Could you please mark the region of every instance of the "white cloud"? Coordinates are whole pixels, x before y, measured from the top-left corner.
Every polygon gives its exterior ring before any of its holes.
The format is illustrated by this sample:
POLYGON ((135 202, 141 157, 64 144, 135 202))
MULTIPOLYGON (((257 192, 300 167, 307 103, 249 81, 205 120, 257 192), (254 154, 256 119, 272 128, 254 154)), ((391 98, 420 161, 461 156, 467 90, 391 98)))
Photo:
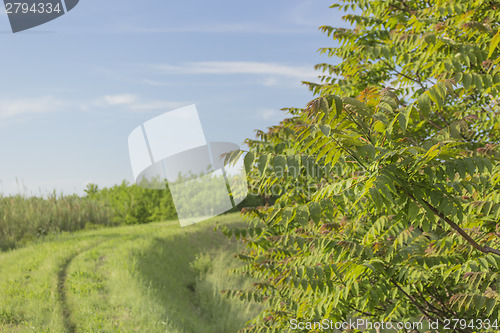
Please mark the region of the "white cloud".
POLYGON ((214 74, 218 75, 225 74, 239 74, 262 75, 271 75, 297 79, 302 80, 307 80, 318 76, 319 72, 315 71, 313 66, 305 65, 285 65, 276 63, 264 62, 238 61, 210 61, 208 62, 197 62, 187 63, 179 66, 167 65, 169 64, 156 65, 155 68, 164 72, 170 73, 197 74, 214 74))
POLYGON ((100 98, 94 102, 94 105, 102 107, 122 107, 130 110, 137 111, 143 111, 158 110, 162 109, 167 111, 171 109, 179 108, 194 103, 179 101, 153 100, 149 100, 143 99, 140 96, 132 94, 117 94, 113 95, 107 95, 100 98))
POLYGON ((171 86, 172 84, 170 83, 159 81, 147 79, 144 79, 140 81, 140 83, 152 86, 171 86))
POLYGON ((270 108, 262 108, 258 110, 258 116, 262 119, 266 120, 273 119, 284 119, 285 117, 285 113, 279 110, 274 109, 270 108))
POLYGON ((153 110, 164 109, 166 110, 175 109, 192 104, 194 103, 185 102, 167 101, 155 100, 153 101, 146 101, 137 103, 130 106, 131 109, 136 110, 153 110))
POLYGON ((18 99, 12 100, 0 99, 0 118, 15 118, 21 116, 31 115, 36 114, 41 114, 55 112, 65 105, 64 102, 52 96, 45 96, 38 98, 30 98, 18 99))
POLYGON ((138 100, 138 96, 131 94, 118 94, 116 95, 106 95, 98 102, 105 105, 113 106, 116 105, 130 105, 134 103, 138 100))
POLYGON ((279 80, 275 77, 268 77, 263 81, 263 85, 268 87, 275 86, 279 84, 279 80))

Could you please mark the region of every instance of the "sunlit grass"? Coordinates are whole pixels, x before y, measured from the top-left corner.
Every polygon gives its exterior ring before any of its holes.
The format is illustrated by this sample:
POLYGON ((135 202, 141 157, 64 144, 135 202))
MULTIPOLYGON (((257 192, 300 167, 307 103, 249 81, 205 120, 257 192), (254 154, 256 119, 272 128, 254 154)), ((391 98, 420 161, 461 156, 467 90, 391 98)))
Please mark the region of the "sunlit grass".
POLYGON ((231 257, 238 245, 213 230, 216 222, 225 223, 239 223, 239 214, 231 214, 180 229, 177 221, 85 231, 68 234, 55 235, 37 244, 28 245, 21 249, 0 254, 0 331, 5 332, 218 332, 235 332, 259 310, 255 305, 232 300, 221 297, 220 290, 241 287, 250 282, 227 273, 228 269, 239 264, 231 257))

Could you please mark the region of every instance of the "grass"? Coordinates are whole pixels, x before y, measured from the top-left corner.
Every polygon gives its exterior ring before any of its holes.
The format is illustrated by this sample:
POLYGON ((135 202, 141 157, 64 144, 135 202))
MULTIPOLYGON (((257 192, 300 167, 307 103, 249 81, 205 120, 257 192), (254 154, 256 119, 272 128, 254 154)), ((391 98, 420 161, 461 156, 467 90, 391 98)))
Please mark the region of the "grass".
POLYGON ((238 244, 213 231, 215 223, 239 223, 239 214, 230 214, 181 229, 176 221, 82 231, 71 234, 54 235, 20 249, 0 253, 0 332, 204 332, 213 333, 235 332, 260 311, 255 304, 226 299, 219 294, 222 289, 243 287, 250 282, 226 273, 228 269, 238 264, 231 256, 238 244))

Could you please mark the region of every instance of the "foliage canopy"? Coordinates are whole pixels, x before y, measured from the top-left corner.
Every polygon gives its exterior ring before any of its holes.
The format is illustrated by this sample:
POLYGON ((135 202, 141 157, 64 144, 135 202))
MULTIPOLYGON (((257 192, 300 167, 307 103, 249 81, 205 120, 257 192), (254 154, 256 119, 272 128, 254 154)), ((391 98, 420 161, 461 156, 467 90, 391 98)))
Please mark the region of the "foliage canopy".
MULTIPOLYGON (((268 309, 245 330, 252 332, 282 331, 289 327, 291 318, 301 321, 342 320, 359 317, 382 321, 400 321, 416 319, 441 320, 456 318, 500 320, 499 276, 500 254, 499 223, 500 215, 500 71, 500 1, 388 0, 341 0, 330 6, 348 12, 343 19, 352 24, 350 29, 324 26, 320 29, 333 39, 334 46, 321 49, 322 53, 342 59, 339 65, 320 64, 316 67, 323 72, 320 83, 306 83, 317 97, 303 109, 285 109, 292 116, 266 132, 258 131, 256 140, 247 140, 250 150, 244 158, 253 191, 279 197, 276 204, 246 211, 249 227, 223 230, 227 234, 243 238, 248 247, 238 256, 247 263, 240 271, 260 280, 253 289, 228 293, 263 301, 268 309)), ((472 326, 455 328, 455 332, 471 332, 486 329, 472 326)), ((235 158, 244 153, 239 151, 230 156, 235 158)))

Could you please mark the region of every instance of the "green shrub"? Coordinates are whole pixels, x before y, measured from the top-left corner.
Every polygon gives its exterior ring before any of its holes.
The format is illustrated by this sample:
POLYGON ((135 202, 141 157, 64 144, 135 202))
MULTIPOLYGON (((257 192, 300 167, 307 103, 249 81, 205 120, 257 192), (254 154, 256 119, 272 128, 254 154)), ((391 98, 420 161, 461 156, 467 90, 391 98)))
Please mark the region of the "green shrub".
POLYGON ((100 202, 113 212, 113 222, 119 224, 137 224, 174 219, 177 217, 171 195, 168 189, 162 190, 153 190, 143 188, 134 184, 130 185, 125 179, 121 184, 106 188, 100 189, 94 184, 88 184, 85 191, 89 199, 100 202))

